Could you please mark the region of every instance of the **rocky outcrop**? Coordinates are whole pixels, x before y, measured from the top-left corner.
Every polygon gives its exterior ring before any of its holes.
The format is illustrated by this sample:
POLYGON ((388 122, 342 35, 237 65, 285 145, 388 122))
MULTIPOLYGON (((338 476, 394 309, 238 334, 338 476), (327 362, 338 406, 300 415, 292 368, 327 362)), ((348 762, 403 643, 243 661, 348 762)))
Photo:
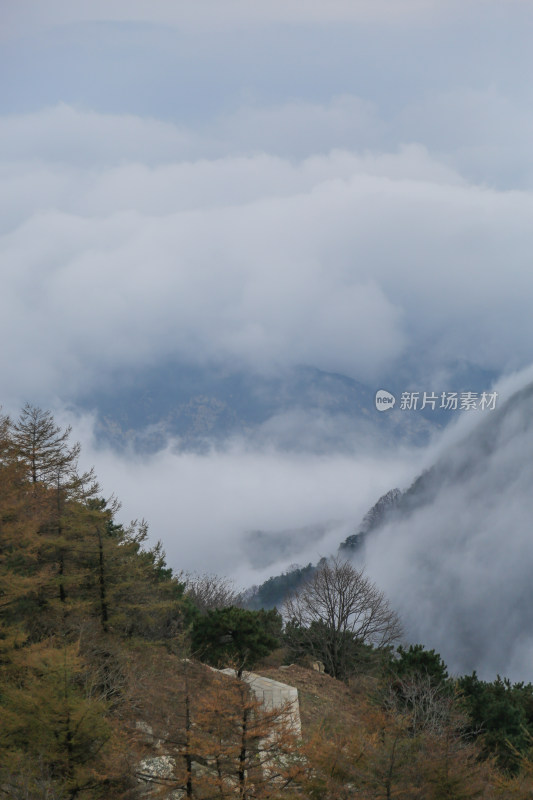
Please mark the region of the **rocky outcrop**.
MULTIPOLYGON (((165 740, 157 737, 151 726, 144 721, 140 720, 135 724, 141 741, 152 749, 153 754, 143 759, 138 763, 136 772, 139 785, 139 796, 143 798, 161 796, 161 787, 173 779, 179 751, 168 746, 165 740)), ((249 686, 251 692, 255 698, 267 712, 280 711, 279 724, 288 725, 293 734, 299 739, 301 735, 301 724, 298 694, 298 690, 294 687, 276 680, 264 677, 252 672, 244 672, 240 678, 249 686)), ((275 730, 257 743, 258 752, 266 751, 270 754, 261 767, 266 778, 270 780, 274 764, 284 764, 284 755, 277 754, 273 760, 271 756, 275 730)), ((206 773, 214 774, 215 766, 210 757, 195 759, 192 764, 192 774, 206 773)), ((186 794, 181 787, 163 795, 165 800, 180 800, 186 794)), ((237 678, 236 671, 232 669, 214 670, 231 678, 237 678)), ((273 774, 272 780, 277 780, 273 774)))

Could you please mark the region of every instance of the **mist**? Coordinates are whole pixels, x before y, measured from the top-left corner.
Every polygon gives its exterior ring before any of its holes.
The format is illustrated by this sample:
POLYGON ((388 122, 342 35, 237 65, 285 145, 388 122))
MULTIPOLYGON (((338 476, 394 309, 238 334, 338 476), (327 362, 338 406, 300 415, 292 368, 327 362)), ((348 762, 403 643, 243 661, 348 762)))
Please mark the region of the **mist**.
POLYGON ((368 536, 365 557, 368 570, 402 616, 409 642, 422 642, 441 653, 453 673, 462 674, 476 670, 482 677, 493 678, 499 673, 515 680, 533 681, 533 585, 531 578, 533 567, 533 539, 531 535, 531 521, 533 517, 532 478, 533 418, 531 413, 533 394, 532 373, 530 369, 501 386, 501 406, 489 416, 464 417, 456 427, 445 434, 436 451, 434 468, 423 476, 423 482, 410 497, 411 509, 368 536))
MULTIPOLYGON (((105 495, 116 494, 122 502, 120 521, 146 517, 152 542, 162 539, 170 567, 224 574, 246 587, 284 569, 331 554, 380 496, 395 486, 405 490, 422 470, 438 463, 434 497, 368 540, 368 569, 404 617, 408 636, 438 648, 454 670, 480 669, 527 677, 530 673, 530 592, 527 579, 531 564, 527 402, 502 422, 490 453, 471 429, 480 419, 465 417, 423 449, 398 445, 401 435, 353 407, 329 416, 318 402, 305 414, 299 397, 278 409, 249 435, 206 442, 202 452, 186 452, 170 437, 157 453, 135 452, 122 430, 117 453, 97 432, 102 397, 112 407, 114 388, 151 397, 146 375, 164 376, 165 367, 186 365, 206 374, 283 376, 302 366, 354 379, 372 396, 375 390, 454 391, 456 375, 506 375, 531 363, 533 217, 531 4, 513 0, 406 0, 258 3, 169 0, 96 0, 91 4, 62 0, 4 0, 0 36, 0 270, 0 365, 3 409, 13 414, 26 402, 51 409, 82 443, 83 466, 95 466, 105 495)), ((164 412, 170 418, 177 400, 170 396, 164 412)), ((417 425, 407 411, 398 424, 417 425)))
POLYGON ((260 448, 241 439, 204 454, 177 452, 169 441, 167 448, 151 456, 129 453, 120 454, 95 445, 91 418, 59 414, 62 424, 73 423, 73 437, 81 440, 83 467, 94 465, 105 497, 114 494, 123 503, 118 518, 125 524, 136 518, 149 522, 150 544, 161 540, 170 566, 176 571, 211 572, 233 578, 240 587, 246 588, 281 572, 293 563, 307 564, 335 551, 376 498, 393 485, 405 485, 415 473, 416 452, 402 449, 394 456, 372 451, 358 456, 285 452, 266 445, 260 448), (258 531, 264 532, 260 542, 252 534, 258 531))

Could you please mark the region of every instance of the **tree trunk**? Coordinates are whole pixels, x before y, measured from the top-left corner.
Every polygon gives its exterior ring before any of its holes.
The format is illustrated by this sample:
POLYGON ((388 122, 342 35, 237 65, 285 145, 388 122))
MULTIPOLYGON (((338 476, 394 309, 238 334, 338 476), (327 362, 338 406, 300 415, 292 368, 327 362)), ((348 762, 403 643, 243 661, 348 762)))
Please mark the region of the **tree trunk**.
POLYGON ((242 800, 246 800, 247 793, 246 788, 246 769, 247 747, 247 737, 248 715, 249 711, 247 707, 244 706, 242 720, 241 745, 239 756, 239 767, 238 771, 239 789, 239 798, 242 800))
POLYGON ((98 545, 99 553, 99 584, 100 602, 101 622, 104 632, 108 632, 108 615, 107 596, 104 566, 104 556, 103 541, 101 531, 97 528, 98 545))

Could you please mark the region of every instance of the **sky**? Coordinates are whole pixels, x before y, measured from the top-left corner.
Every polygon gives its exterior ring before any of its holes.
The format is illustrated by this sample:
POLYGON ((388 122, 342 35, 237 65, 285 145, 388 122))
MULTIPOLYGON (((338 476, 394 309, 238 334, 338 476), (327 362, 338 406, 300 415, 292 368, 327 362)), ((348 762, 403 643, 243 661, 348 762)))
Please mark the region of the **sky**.
POLYGON ((0 321, 3 408, 13 412, 27 401, 49 407, 63 420, 70 419, 106 489, 123 497, 125 516, 146 516, 163 542, 174 567, 222 569, 245 581, 254 578, 250 564, 234 557, 244 530, 284 530, 338 519, 340 527, 293 560, 323 556, 337 534, 349 532, 380 494, 397 485, 404 489, 428 458, 427 453, 390 450, 344 457, 334 454, 304 458, 233 441, 225 452, 179 455, 172 446, 144 461, 97 448, 92 434, 93 418, 72 411, 76 396, 109 386, 119 374, 169 360, 270 373, 300 364, 341 373, 380 389, 402 364, 415 362, 428 387, 458 359, 504 375, 531 363, 533 269, 533 102, 531 32, 533 5, 527 0, 256 0, 67 0, 0 0, 0 321))
POLYGON ((0 63, 0 173, 3 185, 0 220, 2 370, 9 404, 36 392, 47 403, 108 380, 118 366, 142 366, 169 356, 195 362, 230 362, 261 370, 302 363, 372 382, 394 370, 398 359, 416 354, 428 372, 458 356, 500 372, 528 365, 533 320, 527 309, 531 285, 532 131, 529 30, 533 9, 528 2, 385 0, 381 2, 166 2, 46 2, 2 0, 0 63))

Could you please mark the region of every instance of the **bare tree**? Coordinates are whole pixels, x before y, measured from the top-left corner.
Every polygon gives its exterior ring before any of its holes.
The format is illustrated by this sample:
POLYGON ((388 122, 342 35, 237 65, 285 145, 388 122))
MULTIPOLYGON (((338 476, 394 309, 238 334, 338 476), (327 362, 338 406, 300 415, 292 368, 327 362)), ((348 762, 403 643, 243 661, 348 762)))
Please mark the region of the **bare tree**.
POLYGON ((344 679, 350 672, 358 652, 366 645, 383 648, 393 643, 401 634, 401 625, 397 615, 390 606, 383 593, 365 575, 363 569, 358 569, 349 561, 337 557, 321 562, 319 567, 303 585, 286 599, 283 609, 289 643, 296 652, 307 653, 324 662, 327 671, 333 676, 344 679))
POLYGON ((194 574, 181 572, 177 578, 185 584, 185 593, 203 614, 210 610, 226 608, 232 606, 242 606, 242 594, 237 591, 234 584, 230 579, 212 574, 194 574))
POLYGON ((448 684, 435 684, 428 674, 416 673, 402 678, 397 676, 393 680, 384 696, 383 701, 384 708, 394 713, 409 715, 411 732, 414 736, 424 732, 439 735, 446 731, 453 729, 457 734, 468 729, 468 720, 465 713, 459 708, 457 692, 448 684))

